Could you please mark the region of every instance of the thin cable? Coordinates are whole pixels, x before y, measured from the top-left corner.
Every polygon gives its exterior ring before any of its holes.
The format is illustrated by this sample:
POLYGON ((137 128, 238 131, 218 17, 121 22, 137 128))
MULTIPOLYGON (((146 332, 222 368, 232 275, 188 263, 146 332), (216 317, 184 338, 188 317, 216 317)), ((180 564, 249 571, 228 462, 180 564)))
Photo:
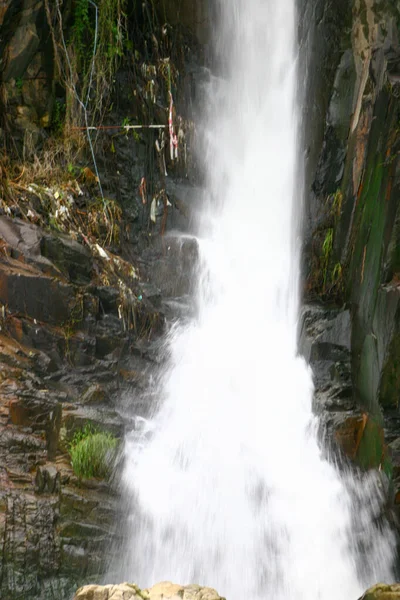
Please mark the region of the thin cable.
POLYGON ((132 129, 164 129, 169 126, 166 125, 149 124, 151 125, 118 125, 100 126, 78 127, 73 127, 70 129, 75 130, 108 130, 123 129, 128 131, 132 129))

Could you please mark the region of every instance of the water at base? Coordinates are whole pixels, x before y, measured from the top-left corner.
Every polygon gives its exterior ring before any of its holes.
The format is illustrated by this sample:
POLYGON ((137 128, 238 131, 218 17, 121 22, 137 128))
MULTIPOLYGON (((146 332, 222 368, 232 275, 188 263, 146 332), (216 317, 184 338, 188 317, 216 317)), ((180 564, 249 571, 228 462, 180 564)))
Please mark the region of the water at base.
POLYGON ((296 180, 297 126, 296 108, 295 17, 294 0, 221 0, 217 52, 222 61, 223 80, 212 93, 212 109, 206 120, 209 144, 207 157, 209 209, 205 211, 201 231, 196 318, 188 325, 173 328, 167 343, 168 367, 156 389, 161 399, 158 413, 127 440, 124 482, 130 514, 126 527, 129 539, 123 576, 144 586, 163 580, 212 586, 230 600, 252 599, 297 600, 357 600, 365 585, 390 576, 392 537, 373 525, 374 510, 368 487, 359 493, 364 507, 355 533, 350 490, 332 466, 323 459, 314 432, 311 404, 313 390, 311 373, 296 351, 297 296, 299 269, 295 210, 301 205, 302 187, 296 180), (354 542, 357 533, 370 541, 362 559, 369 581, 361 579, 354 542))

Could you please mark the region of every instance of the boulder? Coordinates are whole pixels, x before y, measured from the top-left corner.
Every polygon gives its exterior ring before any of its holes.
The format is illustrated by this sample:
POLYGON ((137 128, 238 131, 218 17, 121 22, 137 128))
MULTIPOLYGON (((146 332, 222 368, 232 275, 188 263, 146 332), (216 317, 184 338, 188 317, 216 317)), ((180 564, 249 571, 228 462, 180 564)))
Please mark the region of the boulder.
POLYGON ((393 584, 389 585, 385 584, 377 584, 365 592, 366 593, 362 596, 362 600, 400 600, 400 584, 393 584))
POLYGON ((41 255, 53 262, 60 270, 67 277, 73 282, 82 284, 89 283, 92 273, 92 265, 91 254, 88 248, 80 244, 66 235, 60 234, 56 236, 55 235, 43 234, 41 241, 41 255))
POLYGON ((19 264, 11 259, 5 264, 0 264, 0 301, 2 305, 6 306, 9 313, 17 313, 38 321, 53 324, 65 324, 70 322, 72 312, 76 304, 74 289, 70 286, 45 275, 26 265, 19 264))
POLYGON ((193 585, 183 586, 169 582, 163 582, 155 585, 151 589, 142 590, 135 584, 125 583, 117 585, 105 585, 107 586, 91 585, 85 586, 77 590, 74 600, 177 600, 223 600, 214 589, 197 585, 193 585))
POLYGON ((301 353, 312 369, 316 386, 333 382, 347 386, 349 378, 350 366, 351 326, 350 314, 348 310, 329 310, 316 305, 309 304, 304 306, 301 312, 300 319, 299 346, 301 353))
POLYGON ((60 474, 55 465, 53 464, 46 464, 38 467, 36 474, 35 483, 35 489, 36 493, 41 494, 56 494, 60 492, 60 474))

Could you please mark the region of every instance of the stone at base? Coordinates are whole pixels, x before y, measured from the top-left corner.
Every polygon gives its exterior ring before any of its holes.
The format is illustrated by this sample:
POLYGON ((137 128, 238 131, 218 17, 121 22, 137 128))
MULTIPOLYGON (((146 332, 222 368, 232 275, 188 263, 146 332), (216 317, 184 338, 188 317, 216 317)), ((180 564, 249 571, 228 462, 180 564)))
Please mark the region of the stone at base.
POLYGON ((389 585, 380 583, 368 589, 362 597, 362 600, 400 600, 400 584, 397 583, 389 585))
POLYGON ((97 585, 90 585, 79 588, 73 600, 174 600, 223 600, 214 589, 193 584, 194 585, 183 586, 169 582, 163 582, 155 585, 149 589, 142 590, 135 584, 124 583, 117 585, 107 585, 103 586, 97 585))

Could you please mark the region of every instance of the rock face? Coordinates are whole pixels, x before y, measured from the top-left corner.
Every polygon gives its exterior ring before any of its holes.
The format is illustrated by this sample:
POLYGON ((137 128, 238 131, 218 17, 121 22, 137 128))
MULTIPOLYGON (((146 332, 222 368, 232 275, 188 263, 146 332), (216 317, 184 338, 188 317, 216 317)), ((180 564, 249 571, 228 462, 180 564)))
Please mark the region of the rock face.
POLYGON ((303 317, 303 350, 313 369, 316 383, 315 409, 320 414, 328 436, 348 458, 363 468, 379 468, 385 471, 391 483, 392 499, 396 506, 399 500, 398 450, 400 433, 398 412, 400 359, 399 348, 399 224, 400 212, 399 147, 400 141, 398 125, 400 48, 398 34, 400 11, 397 3, 359 0, 329 4, 316 0, 299 0, 303 62, 309 64, 304 118, 305 128, 306 212, 304 262, 306 302, 310 304, 303 317))
MULTIPOLYGON (((100 576, 111 557, 113 544, 117 541, 118 495, 111 482, 95 480, 81 480, 73 473, 68 454, 68 446, 75 432, 87 425, 109 432, 120 438, 133 414, 146 416, 151 407, 142 392, 147 387, 149 375, 157 369, 157 340, 163 328, 165 313, 177 314, 172 302, 145 274, 145 268, 126 261, 109 250, 99 252, 97 244, 46 231, 34 224, 0 215, 0 536, 2 552, 0 566, 0 596, 9 600, 22 596, 28 599, 66 598, 79 581, 100 576)), ((163 274, 171 290, 168 263, 174 274, 179 268, 178 251, 165 262, 163 274)), ((156 260, 158 251, 155 243, 151 255, 156 260)))
POLYGON ((182 586, 168 582, 162 582, 149 589, 142 590, 135 584, 124 583, 119 585, 108 585, 104 586, 90 585, 80 588, 76 593, 73 600, 180 600, 223 600, 214 589, 197 585, 182 586))
MULTIPOLYGON (((101 572, 106 553, 113 538, 117 507, 117 497, 111 486, 99 480, 79 481, 72 471, 67 451, 69 442, 75 431, 88 423, 121 437, 124 426, 119 401, 124 391, 132 393, 145 373, 148 363, 139 356, 134 361, 128 347, 140 341, 143 353, 148 341, 133 337, 118 315, 117 304, 121 303, 120 292, 109 285, 107 294, 94 272, 106 272, 95 263, 103 258, 94 256, 89 248, 63 235, 51 234, 34 225, 2 216, 0 220, 1 247, 0 268, 0 383, 0 534, 2 549, 0 572, 0 596, 9 599, 21 595, 25 598, 66 597, 77 578, 101 572)), ((141 307, 148 315, 161 316, 142 291, 141 307)), ((133 291, 138 284, 129 276, 122 281, 133 291)))

